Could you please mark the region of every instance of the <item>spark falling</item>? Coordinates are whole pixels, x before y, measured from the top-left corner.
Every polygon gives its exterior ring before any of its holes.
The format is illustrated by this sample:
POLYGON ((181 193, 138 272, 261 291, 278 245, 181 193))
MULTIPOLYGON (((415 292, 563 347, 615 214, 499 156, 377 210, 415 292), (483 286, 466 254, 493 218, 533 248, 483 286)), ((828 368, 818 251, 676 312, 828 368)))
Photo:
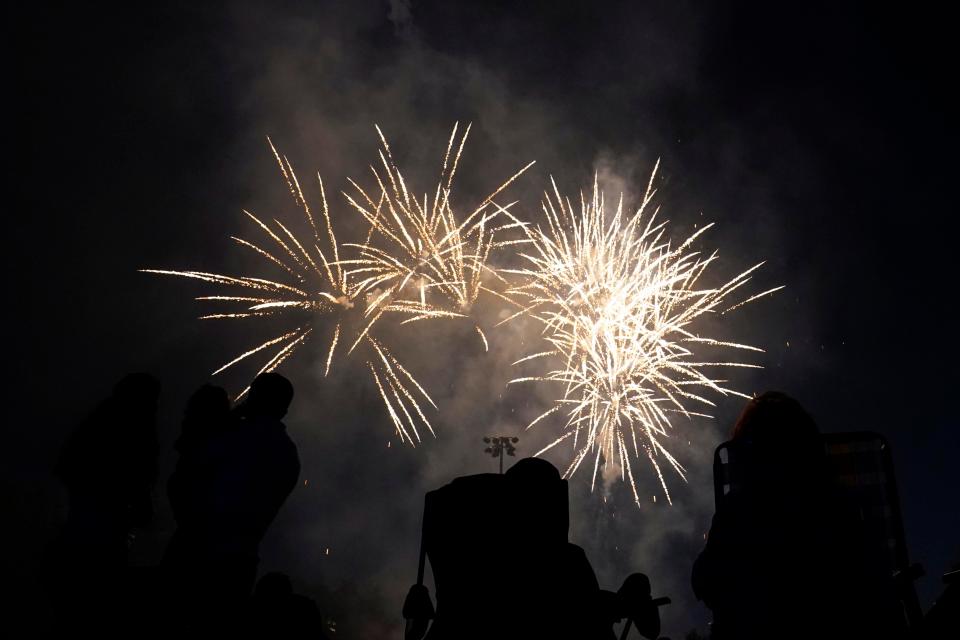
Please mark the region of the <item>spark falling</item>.
POLYGON ((657 222, 657 210, 650 212, 655 168, 639 208, 632 215, 624 212, 622 196, 609 220, 596 179, 589 199, 581 193, 578 212, 553 183, 543 200, 544 226, 523 226, 528 243, 521 251, 522 267, 508 271, 521 279, 507 294, 523 303, 515 315, 528 314, 540 322, 545 348, 513 363, 543 362, 544 374, 515 378, 511 383, 529 382, 558 385, 563 391, 553 405, 530 423, 527 429, 555 414, 562 417, 562 434, 536 454, 542 454, 563 442, 572 441, 574 455, 564 475, 568 477, 592 457, 592 488, 600 471, 614 471, 631 486, 635 503, 640 503, 632 459, 649 459, 669 502, 670 492, 662 469, 664 463, 685 479, 685 469, 667 447, 674 415, 711 417, 703 412, 712 405, 708 392, 749 397, 725 386, 727 381, 713 378, 705 371, 713 367, 758 367, 738 360, 704 361, 697 355, 703 347, 759 352, 757 347, 714 339, 697 334, 696 321, 709 314, 721 314, 782 288, 769 289, 728 307, 732 295, 751 280, 751 274, 763 264, 756 264, 719 287, 702 286, 703 276, 718 254, 702 255, 692 246, 712 225, 702 228, 675 247, 666 236, 666 222, 657 222))
MULTIPOLYGON (((483 275, 503 280, 487 263, 492 251, 511 243, 497 239, 497 233, 519 223, 499 219, 514 203, 502 207, 493 200, 530 166, 524 167, 485 198, 469 215, 459 220, 451 202, 453 180, 469 131, 469 125, 458 140, 456 124, 448 143, 440 179, 433 197, 414 198, 392 157, 386 138, 377 126, 382 144, 380 168, 370 166, 378 188, 367 192, 351 179, 357 197, 344 194, 351 208, 360 213, 368 228, 363 243, 340 243, 334 230, 322 179, 317 175, 321 201, 319 225, 290 162, 267 139, 285 182, 310 232, 300 238, 279 220, 266 221, 244 210, 262 233, 260 244, 235 236, 230 239, 254 253, 282 277, 272 279, 250 276, 233 276, 202 271, 146 269, 142 272, 187 278, 228 288, 230 292, 199 297, 199 301, 242 306, 229 311, 204 314, 201 319, 281 318, 292 322, 293 327, 248 349, 212 372, 214 376, 260 353, 270 355, 255 375, 274 370, 320 333, 330 336, 323 351, 324 375, 328 376, 338 356, 343 358, 360 351, 399 438, 413 446, 422 439, 418 425, 435 434, 424 412, 424 404, 438 408, 425 389, 376 334, 378 322, 388 316, 402 316, 401 324, 441 318, 467 318, 482 291, 500 295, 483 284, 483 275)), ((488 340, 478 324, 474 326, 486 348, 488 340)))

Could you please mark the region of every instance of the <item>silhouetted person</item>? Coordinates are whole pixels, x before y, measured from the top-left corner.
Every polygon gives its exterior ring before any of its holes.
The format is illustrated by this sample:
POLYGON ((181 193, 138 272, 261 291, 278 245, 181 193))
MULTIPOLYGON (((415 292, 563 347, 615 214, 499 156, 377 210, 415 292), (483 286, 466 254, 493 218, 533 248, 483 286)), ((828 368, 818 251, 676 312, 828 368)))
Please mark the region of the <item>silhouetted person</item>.
POLYGON ((209 457, 210 444, 214 437, 222 434, 229 428, 231 405, 225 389, 210 385, 202 385, 189 399, 183 415, 181 433, 174 446, 179 454, 177 465, 167 484, 167 491, 173 514, 181 534, 187 534, 194 528, 206 507, 203 503, 204 488, 209 476, 211 465, 209 457))
POLYGON ((247 623, 243 632, 251 637, 287 639, 300 638, 310 638, 314 640, 322 640, 326 637, 323 632, 323 619, 314 601, 305 596, 294 593, 289 577, 285 574, 275 572, 265 574, 258 582, 249 603, 247 614, 247 623))
POLYGON ((713 637, 717 639, 792 638, 880 638, 899 637, 894 613, 896 606, 881 568, 864 555, 863 538, 856 517, 845 508, 828 481, 825 450, 815 422, 799 403, 784 394, 770 391, 748 402, 734 428, 731 446, 736 446, 741 483, 719 503, 705 548, 693 567, 693 590, 714 612, 713 637))
POLYGON ((251 385, 247 401, 236 408, 234 425, 220 438, 214 439, 214 454, 222 463, 214 497, 219 520, 214 523, 218 550, 243 564, 250 576, 246 596, 253 586, 260 542, 279 510, 296 484, 301 469, 296 446, 289 437, 282 419, 286 414, 294 394, 292 384, 278 373, 265 373, 257 377, 251 385))
POLYGON ((223 388, 210 385, 202 385, 189 399, 183 415, 181 434, 174 445, 179 454, 177 465, 167 484, 168 497, 179 529, 191 530, 205 507, 200 499, 210 465, 208 458, 209 445, 214 437, 225 432, 229 428, 231 405, 228 395, 223 388))
POLYGON ((204 446, 213 436, 222 432, 226 429, 231 409, 231 404, 226 391, 221 387, 208 384, 204 384, 195 391, 188 400, 181 424, 181 434, 173 446, 182 456, 191 450, 204 446))
POLYGON ((212 457, 211 442, 229 429, 231 422, 231 404, 225 389, 210 385, 203 385, 190 397, 184 411, 181 434, 174 445, 179 454, 176 469, 167 482, 167 492, 177 527, 166 549, 162 563, 170 604, 182 616, 188 619, 194 617, 199 603, 206 600, 207 581, 203 578, 210 551, 209 542, 213 476, 217 468, 212 457))
POLYGON ((604 610, 602 593, 592 569, 581 548, 567 542, 568 519, 567 484, 548 461, 530 458, 520 461, 503 475, 483 474, 457 478, 450 484, 428 494, 425 505, 423 544, 435 576, 437 605, 434 615, 425 587, 413 586, 404 609, 410 623, 410 638, 419 634, 432 616, 433 622, 426 636, 428 640, 538 638, 589 640, 612 637, 611 619, 604 610))
MULTIPOLYGON (((239 621, 239 610, 250 594, 256 577, 259 544, 282 505, 296 484, 300 469, 296 447, 287 434, 283 421, 293 396, 293 387, 287 379, 275 372, 259 375, 251 386, 247 400, 235 409, 225 429, 211 428, 207 439, 200 442, 192 478, 196 481, 189 498, 174 498, 178 519, 196 517, 183 540, 174 540, 183 547, 170 549, 166 564, 182 568, 184 557, 190 586, 182 615, 193 618, 187 622, 205 628, 229 626, 239 621)), ((173 497, 178 495, 177 480, 173 484, 173 497)))
POLYGON ((69 502, 68 518, 60 536, 54 543, 49 559, 55 601, 63 616, 59 623, 66 628, 109 629, 117 619, 116 610, 123 596, 128 543, 132 528, 147 525, 153 516, 151 490, 156 479, 158 451, 156 421, 159 382, 149 374, 135 373, 126 376, 115 386, 112 395, 95 408, 68 440, 56 467, 56 473, 67 490, 69 502))
POLYGON ((612 638, 612 620, 607 619, 597 578, 582 548, 567 541, 569 514, 566 483, 552 464, 540 458, 525 458, 513 465, 505 474, 510 500, 508 527, 515 539, 511 553, 514 570, 510 580, 516 602, 523 602, 514 621, 516 637, 529 638, 534 637, 584 639, 612 638))

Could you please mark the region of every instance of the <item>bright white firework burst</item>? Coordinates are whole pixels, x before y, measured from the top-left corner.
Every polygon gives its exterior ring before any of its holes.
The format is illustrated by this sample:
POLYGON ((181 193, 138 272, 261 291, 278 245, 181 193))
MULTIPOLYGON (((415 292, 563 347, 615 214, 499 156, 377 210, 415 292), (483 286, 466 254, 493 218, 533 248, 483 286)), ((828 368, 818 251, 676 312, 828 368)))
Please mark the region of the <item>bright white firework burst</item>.
POLYGON ((527 429, 555 413, 564 416, 563 434, 540 451, 537 456, 571 438, 575 454, 564 475, 571 476, 589 456, 593 457, 592 487, 602 465, 612 465, 631 486, 636 503, 639 499, 631 459, 645 456, 655 469, 668 501, 671 496, 660 464, 663 459, 685 480, 684 468, 665 446, 671 427, 671 415, 710 417, 689 407, 713 406, 704 391, 749 397, 723 386, 726 381, 711 378, 704 370, 713 367, 758 367, 738 361, 701 361, 695 351, 705 345, 758 353, 757 347, 700 336, 694 323, 707 313, 725 313, 783 287, 772 288, 728 307, 731 295, 749 282, 759 263, 718 287, 703 287, 700 279, 718 254, 702 255, 690 247, 712 224, 700 229, 676 247, 666 237, 666 222, 656 222, 657 210, 649 213, 655 168, 639 209, 631 215, 624 212, 622 195, 612 216, 607 218, 604 199, 595 179, 591 198, 580 197, 579 214, 553 183, 553 194, 545 193, 543 207, 546 225, 524 227, 528 244, 521 254, 526 265, 511 271, 523 280, 508 293, 524 304, 518 314, 527 313, 542 323, 543 338, 550 347, 514 362, 547 361, 548 372, 511 381, 561 384, 564 392, 554 405, 531 422, 527 429))
MULTIPOLYGON (((340 244, 333 227, 322 179, 318 178, 321 198, 323 229, 318 224, 289 160, 270 145, 285 181, 310 230, 309 238, 299 237, 278 219, 272 220, 274 226, 245 211, 261 230, 268 245, 263 246, 235 236, 231 239, 252 251, 283 274, 282 279, 226 275, 199 271, 143 269, 146 273, 179 276, 227 287, 231 292, 197 298, 202 301, 244 305, 240 310, 207 314, 200 319, 236 319, 277 316, 293 321, 293 327, 238 355, 212 373, 216 375, 261 352, 272 353, 256 374, 275 370, 320 330, 318 319, 331 319, 324 374, 328 375, 337 352, 349 355, 362 346, 365 362, 400 439, 413 445, 421 439, 417 424, 434 431, 420 404, 424 401, 437 408, 427 392, 375 334, 377 322, 386 316, 402 316, 401 324, 440 318, 467 318, 481 291, 501 295, 481 284, 483 273, 497 274, 486 265, 492 251, 511 242, 496 239, 498 231, 519 225, 515 221, 497 225, 495 219, 511 207, 498 205, 492 200, 531 165, 527 166, 498 187, 461 221, 454 212, 451 197, 454 176, 470 127, 458 140, 456 124, 448 143, 440 179, 432 200, 425 193, 421 201, 413 196, 392 157, 386 140, 377 126, 383 147, 379 155, 381 168, 370 167, 378 187, 372 196, 351 179, 360 199, 344 194, 354 210, 360 213, 369 226, 363 243, 340 244)), ((486 338, 478 325, 474 326, 486 345, 486 338)))

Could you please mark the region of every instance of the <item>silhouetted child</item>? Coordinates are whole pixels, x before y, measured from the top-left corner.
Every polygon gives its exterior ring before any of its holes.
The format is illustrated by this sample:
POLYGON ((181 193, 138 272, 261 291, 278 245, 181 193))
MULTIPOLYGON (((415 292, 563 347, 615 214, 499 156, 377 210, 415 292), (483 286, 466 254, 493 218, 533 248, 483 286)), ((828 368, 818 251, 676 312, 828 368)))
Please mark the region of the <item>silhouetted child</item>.
POLYGON ((742 481, 718 506, 705 548, 693 566, 693 590, 714 612, 713 637, 717 639, 792 638, 897 638, 899 631, 891 614, 897 603, 887 594, 882 571, 863 554, 863 539, 856 517, 845 508, 828 481, 825 449, 814 420, 793 398, 771 391, 748 402, 734 428, 731 446, 735 446, 742 481))
POLYGON ((247 610, 247 623, 244 629, 245 634, 251 637, 286 639, 307 638, 322 640, 326 637, 323 632, 323 619, 314 601, 302 595, 294 594, 289 577, 285 574, 276 572, 264 574, 258 581, 247 610))
POLYGON ((69 501, 68 517, 60 536, 53 544, 49 560, 55 604, 63 614, 60 624, 66 628, 85 629, 107 629, 118 619, 114 611, 121 601, 131 528, 148 525, 153 514, 151 490, 156 479, 158 451, 156 421, 159 382, 149 374, 136 373, 125 376, 115 387, 112 394, 93 411, 70 437, 57 464, 56 473, 67 490, 69 501))

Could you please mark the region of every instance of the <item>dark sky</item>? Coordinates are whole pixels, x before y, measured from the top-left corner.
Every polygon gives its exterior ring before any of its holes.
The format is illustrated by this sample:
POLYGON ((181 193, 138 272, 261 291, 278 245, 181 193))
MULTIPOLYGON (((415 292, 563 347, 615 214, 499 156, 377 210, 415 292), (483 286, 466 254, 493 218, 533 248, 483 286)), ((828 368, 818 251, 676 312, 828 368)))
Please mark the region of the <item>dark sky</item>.
MULTIPOLYGON (((734 378, 744 392, 781 388, 806 403, 825 431, 876 430, 888 438, 893 448, 911 554, 930 573, 918 586, 926 604, 939 592, 939 574, 960 560, 955 369, 956 146, 955 45, 947 18, 933 3, 886 11, 875 3, 655 2, 414 2, 403 3, 154 3, 117 10, 82 5, 17 9, 8 17, 12 58, 15 152, 9 155, 5 258, 14 289, 6 307, 12 388, 2 456, 6 575, 23 582, 24 613, 45 611, 32 569, 63 516, 63 498, 49 471, 65 435, 125 371, 146 368, 164 381, 161 433, 165 474, 175 461, 171 447, 185 397, 214 369, 261 334, 197 321, 199 287, 136 273, 145 266, 237 271, 257 266, 228 242, 229 234, 253 232, 240 210, 293 216, 263 137, 270 135, 305 176, 318 169, 337 194, 348 175, 361 176, 377 150, 373 123, 378 123, 427 189, 453 121, 474 122, 459 185, 467 201, 535 158, 536 166, 514 189, 531 216, 550 174, 573 193, 595 173, 635 195, 660 157, 659 201, 678 238, 703 219, 718 223, 710 239, 731 272, 766 259, 757 287, 786 284, 785 292, 744 310, 733 334, 766 348, 764 371, 734 378)), ((369 637, 395 629, 403 592, 414 575, 421 495, 459 473, 492 470, 478 439, 493 429, 522 429, 508 414, 527 414, 538 399, 515 395, 491 409, 500 387, 480 370, 500 361, 473 353, 454 335, 438 339, 448 352, 425 365, 427 379, 446 379, 438 439, 416 450, 398 448, 363 376, 348 368, 325 386, 316 378, 316 355, 305 354, 284 370, 299 387, 288 425, 300 446, 308 488, 295 492, 264 545, 264 567, 285 570, 351 633, 369 637)), ((739 410, 739 400, 723 399, 712 422, 688 426, 690 484, 678 487, 673 508, 660 502, 638 509, 615 487, 607 507, 574 476, 572 540, 585 546, 606 588, 615 588, 629 571, 644 570, 674 602, 665 631, 676 637, 705 623, 706 613, 689 592, 687 576, 711 514, 709 457, 739 410)), ((172 525, 160 491, 158 522, 134 548, 139 563, 155 562, 172 525)))

